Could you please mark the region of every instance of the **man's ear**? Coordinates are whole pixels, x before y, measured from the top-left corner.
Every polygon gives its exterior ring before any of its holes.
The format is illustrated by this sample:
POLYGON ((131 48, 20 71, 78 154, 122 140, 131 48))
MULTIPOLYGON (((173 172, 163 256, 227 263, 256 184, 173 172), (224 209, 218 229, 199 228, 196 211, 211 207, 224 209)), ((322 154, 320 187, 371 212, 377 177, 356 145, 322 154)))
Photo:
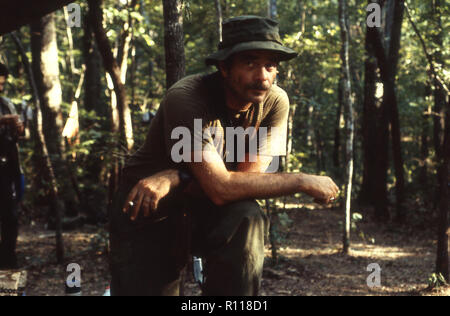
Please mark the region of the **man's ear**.
POLYGON ((220 72, 223 77, 223 78, 227 78, 228 74, 228 68, 226 66, 224 61, 219 61, 218 64, 218 68, 220 72))

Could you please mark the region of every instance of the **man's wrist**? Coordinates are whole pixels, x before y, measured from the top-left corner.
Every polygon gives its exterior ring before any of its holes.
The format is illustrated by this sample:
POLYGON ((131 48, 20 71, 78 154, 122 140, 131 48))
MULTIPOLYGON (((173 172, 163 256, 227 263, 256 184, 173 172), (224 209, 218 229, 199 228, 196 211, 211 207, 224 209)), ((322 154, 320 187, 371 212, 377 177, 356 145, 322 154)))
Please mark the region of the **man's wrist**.
POLYGON ((300 192, 304 192, 308 190, 308 177, 309 179, 310 175, 304 173, 300 173, 299 171, 298 176, 298 185, 300 189, 300 192))

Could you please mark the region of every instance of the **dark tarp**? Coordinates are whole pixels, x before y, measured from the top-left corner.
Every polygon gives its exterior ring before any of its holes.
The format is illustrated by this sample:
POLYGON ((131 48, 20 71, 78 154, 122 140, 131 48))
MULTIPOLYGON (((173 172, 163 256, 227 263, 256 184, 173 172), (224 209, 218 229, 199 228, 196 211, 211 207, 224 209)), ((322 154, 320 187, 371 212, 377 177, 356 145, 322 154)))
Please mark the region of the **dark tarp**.
POLYGON ((34 20, 63 7, 64 6, 75 1, 73 0, 0 0, 0 36, 18 29, 24 25, 30 24, 34 20))

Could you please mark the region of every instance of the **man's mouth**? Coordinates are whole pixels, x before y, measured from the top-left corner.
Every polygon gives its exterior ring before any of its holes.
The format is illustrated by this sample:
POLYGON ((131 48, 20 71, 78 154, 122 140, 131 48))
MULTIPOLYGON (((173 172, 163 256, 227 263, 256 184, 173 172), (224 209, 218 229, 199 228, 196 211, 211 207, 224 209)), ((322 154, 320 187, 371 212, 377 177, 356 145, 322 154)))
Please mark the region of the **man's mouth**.
POLYGON ((257 90, 261 92, 265 92, 269 90, 270 88, 271 87, 263 84, 255 84, 257 83, 251 85, 250 84, 248 88, 251 90, 257 90))

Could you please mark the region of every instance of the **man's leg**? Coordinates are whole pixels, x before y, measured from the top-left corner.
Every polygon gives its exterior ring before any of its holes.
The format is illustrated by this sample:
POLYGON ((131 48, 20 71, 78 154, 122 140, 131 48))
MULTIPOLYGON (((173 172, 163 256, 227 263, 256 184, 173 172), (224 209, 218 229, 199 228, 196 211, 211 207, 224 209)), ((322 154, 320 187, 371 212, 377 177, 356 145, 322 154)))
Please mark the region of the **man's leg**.
MULTIPOLYGON (((175 245, 177 241, 178 216, 172 216, 158 221, 140 218, 135 222, 129 221, 129 215, 123 214, 122 207, 131 186, 126 188, 119 190, 119 194, 114 204, 113 210, 110 216, 110 230, 111 252, 110 260, 112 277, 111 290, 113 296, 147 295, 156 296, 161 295, 168 296, 179 295, 180 272, 188 256, 180 257, 180 248, 175 245)), ((168 207, 171 203, 163 201, 159 202, 168 207)))
POLYGON ((2 203, 0 214, 1 229, 0 264, 3 268, 15 268, 17 265, 16 250, 16 246, 18 234, 18 208, 17 201, 12 198, 12 184, 3 183, 1 187, 6 190, 0 193, 0 200, 2 203))
POLYGON ((225 206, 219 207, 210 204, 207 211, 201 211, 201 218, 195 218, 197 227, 203 232, 196 236, 195 242, 200 242, 205 262, 205 270, 206 282, 203 288, 205 296, 251 296, 258 295, 262 274, 264 258, 264 238, 267 231, 268 221, 266 217, 255 200, 246 200, 232 203, 225 206), (203 243, 197 238, 203 234, 203 243))

